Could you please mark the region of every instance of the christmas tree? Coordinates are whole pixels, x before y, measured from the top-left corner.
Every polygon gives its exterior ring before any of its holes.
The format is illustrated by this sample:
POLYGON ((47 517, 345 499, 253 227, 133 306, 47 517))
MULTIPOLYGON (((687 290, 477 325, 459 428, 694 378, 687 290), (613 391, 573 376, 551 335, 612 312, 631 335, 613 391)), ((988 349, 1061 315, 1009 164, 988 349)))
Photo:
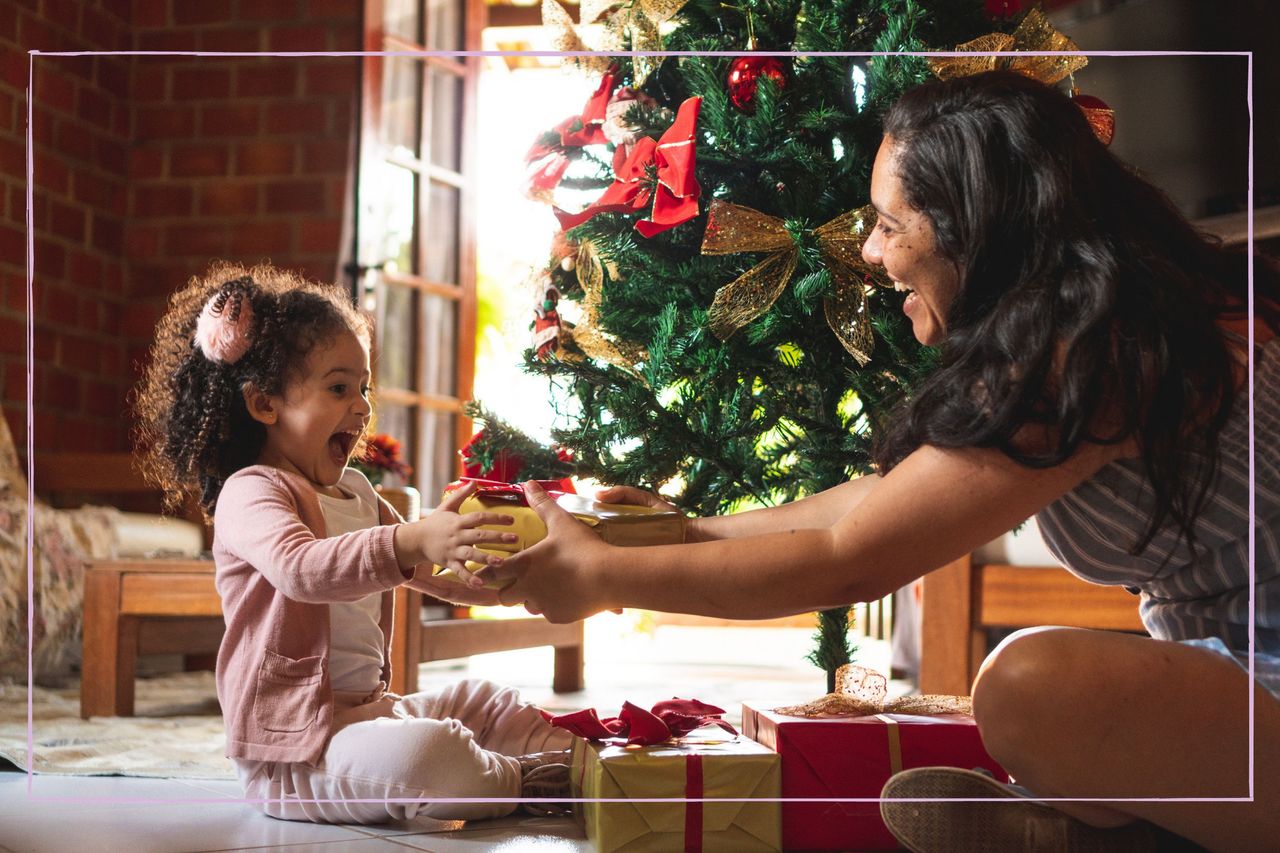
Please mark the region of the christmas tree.
MULTIPOLYGON (((981 34, 1010 30, 1017 21, 993 20, 1019 4, 950 0, 740 0, 635 0, 621 7, 583 3, 581 22, 602 22, 603 39, 589 45, 554 0, 544 0, 544 21, 558 29, 561 49, 730 52, 737 55, 638 57, 596 55, 573 61, 601 83, 581 115, 568 117, 538 139, 529 153, 530 189, 555 205, 563 228, 544 276, 546 299, 537 312, 535 346, 526 353, 526 370, 545 375, 570 402, 553 439, 573 452, 579 473, 607 483, 657 488, 686 511, 708 516, 788 502, 868 472, 876 426, 934 360, 934 352, 917 344, 901 311, 902 296, 859 256, 873 222, 868 185, 885 109, 906 89, 933 76, 921 57, 769 56, 768 52, 822 53, 948 50, 981 34), (577 323, 561 320, 561 297, 579 303, 577 323), (594 202, 570 210, 570 191, 593 190, 594 202)), ((809 658, 830 675, 850 658, 847 608, 821 614, 818 647, 809 658)))

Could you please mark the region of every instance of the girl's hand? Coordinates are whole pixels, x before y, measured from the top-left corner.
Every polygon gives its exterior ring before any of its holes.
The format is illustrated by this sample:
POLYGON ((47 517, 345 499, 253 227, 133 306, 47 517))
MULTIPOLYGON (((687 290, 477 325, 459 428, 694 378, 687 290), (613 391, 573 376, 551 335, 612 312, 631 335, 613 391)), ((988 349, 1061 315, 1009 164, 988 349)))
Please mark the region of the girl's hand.
POLYGON ((550 622, 563 623, 573 622, 610 607, 603 599, 599 573, 610 567, 612 547, 606 544, 586 526, 560 507, 534 482, 524 484, 529 504, 547 526, 547 537, 536 545, 509 558, 502 564, 489 566, 480 571, 481 577, 503 580, 514 578, 515 582, 498 593, 503 605, 523 604, 532 615, 544 615, 550 622))
POLYGON ((515 543, 518 538, 515 534, 478 529, 482 525, 510 525, 515 521, 511 516, 489 512, 474 512, 459 516, 458 510, 462 504, 475 490, 476 484, 471 482, 447 495, 433 512, 418 521, 400 525, 395 539, 398 557, 400 557, 402 539, 406 550, 416 551, 416 555, 410 562, 410 566, 426 562, 453 570, 465 582, 478 588, 484 583, 466 569, 465 562, 470 561, 483 565, 500 566, 503 558, 480 550, 475 546, 488 542, 515 543))
POLYGON ((665 511, 680 511, 676 506, 666 501, 656 494, 642 489, 628 486, 613 486, 598 491, 595 496, 596 500, 603 503, 645 506, 665 511))

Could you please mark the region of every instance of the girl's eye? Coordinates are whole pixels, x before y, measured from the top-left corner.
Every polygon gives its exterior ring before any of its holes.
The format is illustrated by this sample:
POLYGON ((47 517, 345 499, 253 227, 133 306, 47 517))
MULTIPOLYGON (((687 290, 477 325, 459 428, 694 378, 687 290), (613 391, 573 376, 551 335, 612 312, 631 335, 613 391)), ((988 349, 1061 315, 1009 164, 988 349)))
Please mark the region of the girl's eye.
POLYGON ((340 396, 345 393, 347 386, 344 384, 337 384, 332 386, 331 387, 331 391, 340 396))

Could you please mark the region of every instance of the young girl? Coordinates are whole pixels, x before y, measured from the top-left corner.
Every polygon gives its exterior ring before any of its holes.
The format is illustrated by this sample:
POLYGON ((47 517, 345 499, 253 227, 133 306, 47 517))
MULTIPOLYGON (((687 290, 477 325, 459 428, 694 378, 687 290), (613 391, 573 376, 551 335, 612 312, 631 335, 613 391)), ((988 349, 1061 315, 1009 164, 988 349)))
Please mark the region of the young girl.
POLYGON ((560 795, 568 777, 562 758, 571 736, 548 725, 537 708, 519 701, 516 691, 474 679, 402 698, 387 692, 394 589, 402 584, 463 603, 495 603, 491 593, 431 580, 431 563, 460 568, 466 560, 492 561, 474 546, 512 536, 478 529, 481 524, 510 524, 510 516, 456 512, 469 490, 458 490, 423 520, 404 523, 348 462, 360 449, 370 418, 370 325, 338 287, 313 284, 266 265, 248 269, 221 263, 174 295, 159 327, 137 403, 146 471, 173 503, 194 492, 214 523, 213 549, 226 629, 217 660, 217 690, 226 725, 228 755, 234 760, 248 799, 259 800, 268 816, 322 822, 372 823, 421 815, 444 819, 494 818, 513 812, 514 802, 485 802, 485 798, 543 797, 560 795), (476 803, 433 802, 443 798, 478 798, 476 803))

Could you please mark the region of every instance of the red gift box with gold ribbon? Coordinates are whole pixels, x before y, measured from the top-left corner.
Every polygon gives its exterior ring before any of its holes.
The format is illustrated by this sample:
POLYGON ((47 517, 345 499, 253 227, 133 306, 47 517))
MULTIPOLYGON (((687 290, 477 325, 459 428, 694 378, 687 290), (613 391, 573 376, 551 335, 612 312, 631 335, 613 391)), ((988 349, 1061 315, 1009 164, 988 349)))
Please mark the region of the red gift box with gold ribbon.
MULTIPOLYGON (((967 713, 934 713, 938 710, 967 707, 967 697, 907 697, 897 702, 846 700, 847 695, 832 694, 805 707, 769 709, 748 702, 743 705, 743 733, 779 754, 781 761, 782 830, 784 850, 895 850, 900 847, 881 819, 878 802, 882 788, 892 774, 914 767, 945 766, 988 769, 1000 781, 1008 781, 1007 773, 986 753, 974 718, 967 713), (880 713, 866 713, 868 704, 880 713)), ((883 682, 883 676, 852 666, 858 677, 883 682)))

